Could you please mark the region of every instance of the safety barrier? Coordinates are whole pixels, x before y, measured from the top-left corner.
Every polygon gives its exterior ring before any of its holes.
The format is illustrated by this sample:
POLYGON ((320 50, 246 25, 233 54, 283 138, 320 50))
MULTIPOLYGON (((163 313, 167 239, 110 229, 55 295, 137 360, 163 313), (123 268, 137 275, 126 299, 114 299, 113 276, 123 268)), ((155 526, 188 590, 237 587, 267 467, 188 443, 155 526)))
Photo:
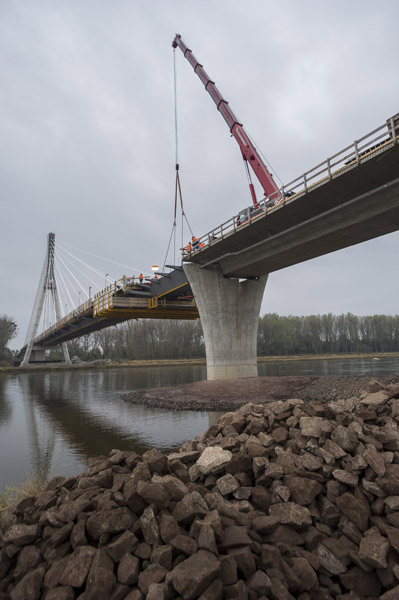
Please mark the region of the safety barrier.
POLYGON ((250 226, 251 222, 300 198, 311 190, 323 185, 329 181, 383 151, 388 147, 398 143, 399 139, 399 113, 391 117, 382 125, 324 161, 282 187, 271 195, 260 200, 257 205, 248 207, 199 238, 195 245, 189 250, 181 248, 183 259, 187 259, 223 239, 233 234, 239 229, 250 226))

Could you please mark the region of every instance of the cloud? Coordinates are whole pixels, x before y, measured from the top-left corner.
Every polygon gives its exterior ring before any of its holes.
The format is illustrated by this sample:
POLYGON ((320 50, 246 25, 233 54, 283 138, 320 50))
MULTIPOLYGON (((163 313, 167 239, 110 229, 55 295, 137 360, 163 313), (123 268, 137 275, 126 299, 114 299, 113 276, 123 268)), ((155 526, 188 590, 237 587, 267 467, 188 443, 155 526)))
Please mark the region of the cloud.
MULTIPOLYGON (((182 0, 145 2, 80 0, 0 3, 0 115, 1 273, 0 312, 12 315, 21 330, 12 347, 22 346, 44 258, 47 232, 54 231, 57 239, 88 251, 145 270, 164 259, 173 219, 175 155, 172 40, 176 32, 180 33, 218 86, 285 184, 384 122, 386 118, 397 112, 399 84, 397 23, 399 12, 397 0, 376 4, 370 0, 338 1, 328 5, 312 0, 293 0, 237 3, 225 0, 188 3, 182 0)), ((196 234, 204 233, 251 203, 240 152, 209 97, 182 54, 176 51, 178 86, 179 157, 186 214, 196 234)), ((398 233, 270 275, 262 310, 296 314, 314 312, 397 312, 393 298, 398 295, 398 284, 387 266, 389 257, 399 256, 398 233)))

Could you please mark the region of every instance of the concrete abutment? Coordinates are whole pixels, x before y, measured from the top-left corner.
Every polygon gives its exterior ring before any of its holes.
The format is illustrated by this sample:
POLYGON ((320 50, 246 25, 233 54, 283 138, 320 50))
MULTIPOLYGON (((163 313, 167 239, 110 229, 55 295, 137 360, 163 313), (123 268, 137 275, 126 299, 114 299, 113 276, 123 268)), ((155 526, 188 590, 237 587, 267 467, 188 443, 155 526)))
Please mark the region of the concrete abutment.
POLYGON ((256 279, 241 280, 224 277, 219 265, 215 265, 205 268, 200 268, 196 263, 184 264, 184 269, 193 292, 200 315, 205 340, 207 364, 207 380, 226 379, 257 376, 257 336, 260 308, 268 275, 263 275, 256 279))

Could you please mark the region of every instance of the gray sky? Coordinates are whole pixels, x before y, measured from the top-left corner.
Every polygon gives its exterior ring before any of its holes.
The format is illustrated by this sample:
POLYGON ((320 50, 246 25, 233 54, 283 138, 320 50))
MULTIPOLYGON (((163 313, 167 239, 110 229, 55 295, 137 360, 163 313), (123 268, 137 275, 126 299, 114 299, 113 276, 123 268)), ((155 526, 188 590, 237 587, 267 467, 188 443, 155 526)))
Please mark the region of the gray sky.
MULTIPOLYGON (((285 184, 380 125, 399 110, 399 83, 398 0, 338 0, 333 3, 313 0, 200 0, 112 0, 0 0, 0 196, 1 200, 0 253, 0 311, 16 319, 21 333, 10 345, 17 349, 23 344, 44 259, 47 233, 53 230, 58 241, 142 270, 163 262, 173 221, 175 151, 172 41, 176 32, 180 33, 285 184)), ((261 311, 300 315, 321 313, 398 314, 399 286, 397 273, 399 232, 270 275, 261 311)), ((182 53, 177 50, 180 173, 186 213, 195 234, 202 235, 251 203, 239 148, 182 53)), ((103 270, 121 277, 127 269, 104 266, 103 270)))

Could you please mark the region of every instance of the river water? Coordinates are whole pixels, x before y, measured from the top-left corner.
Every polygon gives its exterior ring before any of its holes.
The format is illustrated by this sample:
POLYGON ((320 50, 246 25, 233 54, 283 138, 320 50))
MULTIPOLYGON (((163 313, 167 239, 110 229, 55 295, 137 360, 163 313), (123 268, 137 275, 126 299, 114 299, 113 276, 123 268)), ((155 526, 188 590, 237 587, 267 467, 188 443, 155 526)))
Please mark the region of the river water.
MULTIPOLYGON (((43 371, 6 374, 0 374, 0 492, 10 483, 19 483, 31 474, 49 477, 56 475, 72 476, 86 470, 88 457, 107 453, 113 448, 134 450, 140 453, 154 447, 164 451, 176 449, 185 441, 198 435, 217 419, 220 413, 189 411, 173 411, 137 406, 124 401, 119 395, 126 391, 195 382, 206 378, 206 367, 201 365, 142 367, 83 370, 43 371)), ((276 361, 259 364, 259 376, 304 375, 368 375, 377 377, 381 374, 399 372, 399 357, 382 357, 378 360, 371 357, 360 359, 308 360, 276 361)))

